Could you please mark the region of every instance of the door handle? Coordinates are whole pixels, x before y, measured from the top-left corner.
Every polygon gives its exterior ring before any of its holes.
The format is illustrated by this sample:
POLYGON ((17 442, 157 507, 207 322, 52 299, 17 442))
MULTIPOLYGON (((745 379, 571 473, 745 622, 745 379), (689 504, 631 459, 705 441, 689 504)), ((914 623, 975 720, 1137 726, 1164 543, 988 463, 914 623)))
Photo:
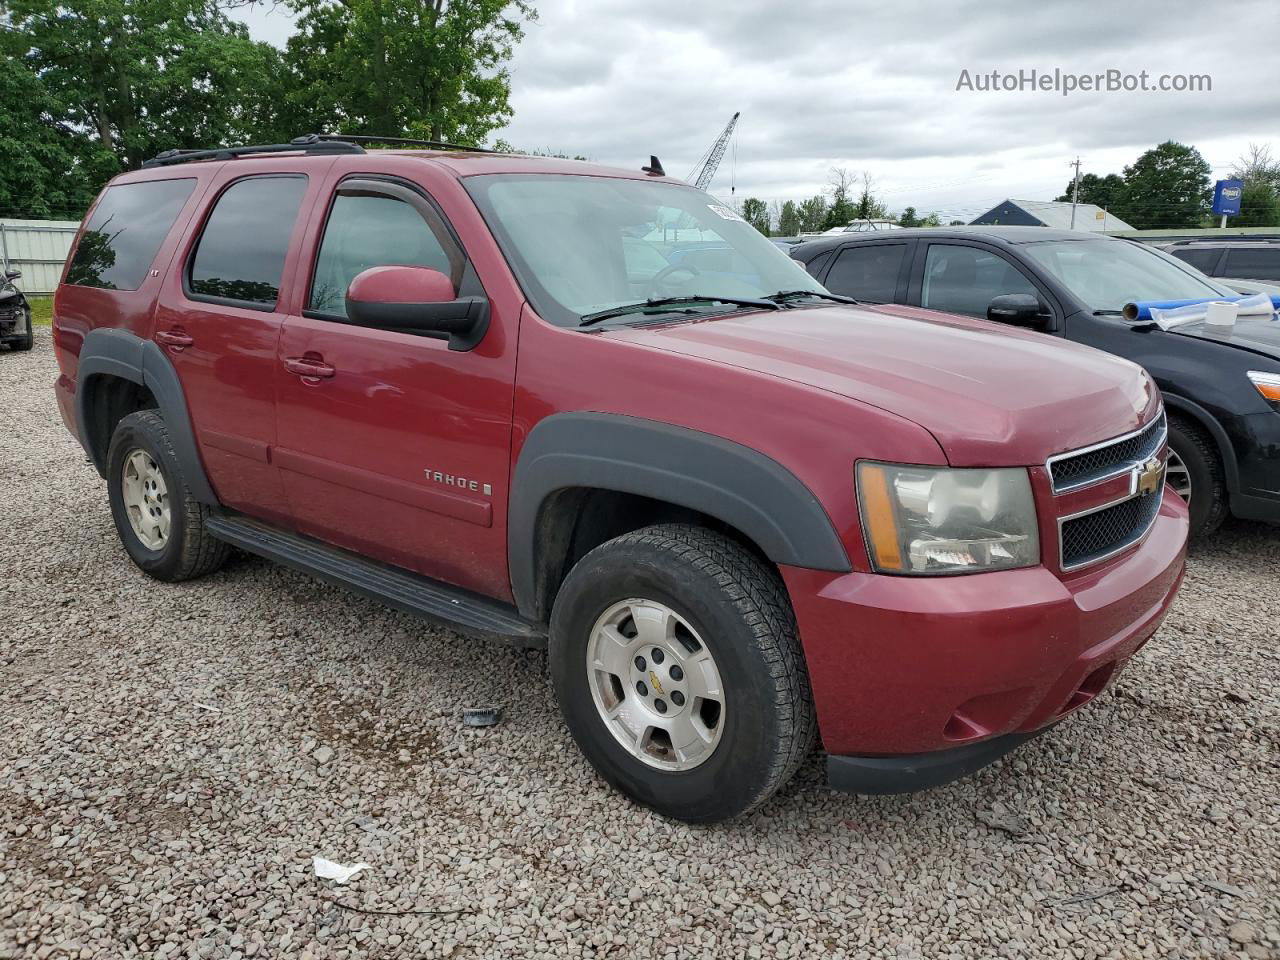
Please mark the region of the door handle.
POLYGON ((194 344, 194 338, 179 329, 174 330, 158 331, 155 335, 156 341, 177 351, 181 350, 194 344))
POLYGON ((284 360, 284 367, 290 372, 307 380, 315 381, 321 379, 333 378, 337 369, 318 358, 308 357, 289 357, 284 360))

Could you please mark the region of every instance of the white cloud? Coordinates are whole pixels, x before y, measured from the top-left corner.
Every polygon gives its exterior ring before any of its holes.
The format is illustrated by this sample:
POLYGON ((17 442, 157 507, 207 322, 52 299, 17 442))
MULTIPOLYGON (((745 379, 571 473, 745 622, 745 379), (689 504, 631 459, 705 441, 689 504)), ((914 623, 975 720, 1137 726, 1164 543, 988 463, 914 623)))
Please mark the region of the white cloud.
MULTIPOLYGON (((743 111, 739 132, 711 189, 772 200, 799 199, 824 189, 831 166, 869 171, 891 209, 908 205, 966 219, 1008 196, 1052 199, 1071 177, 1067 162, 1080 154, 1085 172, 1116 173, 1143 150, 1168 138, 1195 145, 1221 177, 1250 142, 1275 142, 1280 131, 1280 61, 1246 42, 1250 25, 1274 24, 1272 0, 1243 0, 1226 9, 1197 0, 1027 4, 1021 0, 967 0, 955 3, 740 0, 667 2, 622 0, 544 0, 511 65, 514 120, 500 135, 518 146, 580 153, 598 162, 636 168, 655 152, 673 175, 688 174, 735 110, 743 111), (1033 69, 1083 74, 1104 71, 1210 74, 1213 90, 1201 93, 982 93, 955 91, 959 73, 1033 69)), ((292 25, 287 9, 258 7, 241 13, 255 35, 282 45, 292 25)))

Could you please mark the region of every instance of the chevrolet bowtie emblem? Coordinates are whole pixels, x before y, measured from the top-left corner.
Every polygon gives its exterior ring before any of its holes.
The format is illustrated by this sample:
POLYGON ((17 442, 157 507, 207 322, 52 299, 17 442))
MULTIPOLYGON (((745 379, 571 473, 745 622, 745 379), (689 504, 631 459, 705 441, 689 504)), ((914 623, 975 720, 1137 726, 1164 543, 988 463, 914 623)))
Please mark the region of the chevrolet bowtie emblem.
POLYGON ((1145 495, 1157 492, 1163 479, 1163 464, 1158 457, 1151 457, 1135 469, 1136 490, 1140 494, 1145 495))
POLYGON ((665 694, 659 678, 655 671, 650 670, 648 675, 652 688, 659 694, 665 694))

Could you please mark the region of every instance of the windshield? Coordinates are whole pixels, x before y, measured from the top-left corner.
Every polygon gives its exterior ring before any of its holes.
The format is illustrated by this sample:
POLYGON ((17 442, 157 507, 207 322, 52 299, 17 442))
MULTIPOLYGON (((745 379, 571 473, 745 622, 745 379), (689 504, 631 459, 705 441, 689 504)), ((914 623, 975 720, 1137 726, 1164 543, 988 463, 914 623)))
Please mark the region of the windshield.
POLYGON ((1050 273, 1094 311, 1119 312, 1127 303, 1148 300, 1160 301, 1220 296, 1226 292, 1190 266, 1151 248, 1130 242, 1098 240, 1031 242, 1023 247, 1029 257, 1050 273))
MULTIPOLYGON (((539 316, 562 325, 576 325, 583 317, 661 297, 756 298, 792 290, 826 291, 805 270, 723 203, 692 187, 667 182, 573 175, 481 175, 464 180, 539 316)), ((646 314, 609 318, 614 323, 644 321, 646 314)), ((708 303, 697 311, 723 312, 737 308, 708 303)))

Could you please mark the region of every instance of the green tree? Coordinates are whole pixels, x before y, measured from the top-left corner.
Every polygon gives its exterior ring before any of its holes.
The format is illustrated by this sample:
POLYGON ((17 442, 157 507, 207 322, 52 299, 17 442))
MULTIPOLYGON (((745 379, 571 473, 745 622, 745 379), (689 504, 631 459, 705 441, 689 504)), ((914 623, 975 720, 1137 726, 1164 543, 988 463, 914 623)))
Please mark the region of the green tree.
MULTIPOLYGON (((1113 210, 1120 197, 1125 182, 1118 174, 1110 174, 1100 177, 1094 174, 1084 174, 1080 179, 1078 202, 1093 204, 1109 211, 1113 210)), ((1064 192, 1055 199, 1059 202, 1072 202, 1074 182, 1069 181, 1064 192)))
POLYGON ((823 222, 822 229, 847 226, 857 215, 855 203, 852 198, 854 179, 851 173, 845 168, 832 168, 829 186, 831 200, 823 222))
POLYGON ((1211 168, 1195 148, 1170 141, 1144 152, 1132 165, 1124 167, 1124 185, 1114 212, 1137 229, 1198 227, 1208 207, 1211 196, 1209 176, 1211 168))
POLYGON ((273 117, 281 57, 271 45, 250 40, 245 26, 231 20, 210 0, 6 0, 5 53, 20 58, 58 106, 57 122, 91 137, 116 156, 119 166, 131 168, 164 149, 201 147, 257 139, 273 117))
POLYGON ((1260 180, 1252 180, 1244 183, 1241 199, 1240 213, 1229 218, 1229 225, 1239 227, 1259 227, 1280 226, 1280 199, 1275 188, 1268 183, 1260 180))
POLYGON ((788 199, 780 208, 778 218, 778 231, 781 236, 796 236, 800 234, 802 229, 802 221, 799 209, 794 201, 788 199))
POLYGON ((823 229, 827 214, 827 203, 824 197, 818 195, 801 202, 798 206, 797 210, 800 220, 800 233, 812 233, 823 229))
POLYGON ((920 221, 920 226, 929 227, 937 227, 942 225, 940 215, 935 211, 933 211, 920 221))
POLYGON ((16 58, 6 57, 0 64, 0 216, 57 219, 78 219, 92 200, 100 183, 116 169, 116 158, 62 121, 62 106, 51 97, 38 76, 16 58))
POLYGON ((389 136, 404 136, 479 144, 513 114, 509 103, 510 77, 506 66, 515 44, 523 35, 523 23, 537 15, 527 0, 288 0, 299 15, 297 34, 289 39, 286 57, 291 75, 285 110, 298 128, 389 136))
POLYGON ((765 236, 770 236, 770 220, 767 205, 764 201, 757 198, 748 198, 743 201, 741 211, 743 218, 765 236))
POLYGON ((1273 159, 1269 145, 1249 143, 1248 152, 1237 160, 1231 172, 1231 177, 1248 183, 1261 182, 1269 185, 1275 190, 1280 191, 1280 160, 1273 159))
POLYGON ((898 219, 899 225, 905 228, 918 226, 920 222, 917 215, 916 209, 912 206, 908 206, 902 212, 898 219))
POLYGON ((885 219, 888 215, 887 210, 883 203, 874 197, 872 190, 872 179, 869 173, 864 171, 861 176, 862 182, 862 188, 855 206, 854 219, 870 220, 875 219, 885 219))

